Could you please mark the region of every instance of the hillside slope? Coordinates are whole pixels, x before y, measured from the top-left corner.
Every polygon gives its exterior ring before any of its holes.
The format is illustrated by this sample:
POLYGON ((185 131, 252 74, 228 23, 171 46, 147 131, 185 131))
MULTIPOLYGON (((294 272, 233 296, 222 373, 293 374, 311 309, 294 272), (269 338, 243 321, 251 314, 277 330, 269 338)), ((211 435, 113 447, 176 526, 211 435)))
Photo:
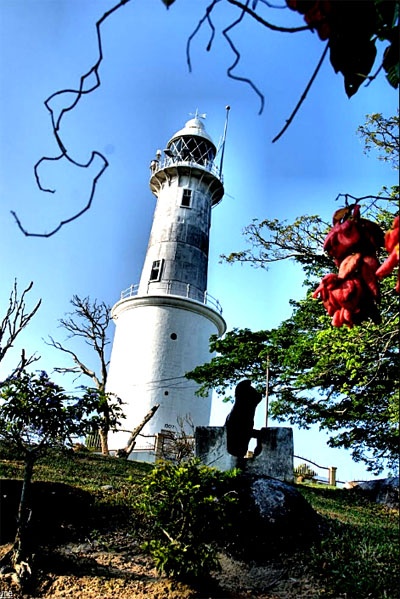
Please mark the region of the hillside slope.
MULTIPOLYGON (((219 599, 283 599, 329 597, 375 598, 384 597, 391 599, 397 598, 398 548, 397 532, 398 515, 361 499, 348 491, 318 487, 296 486, 327 522, 327 536, 320 546, 296 552, 290 549, 264 563, 244 563, 222 552, 220 556, 221 572, 213 573, 212 580, 188 584, 169 580, 156 572, 152 561, 141 549, 140 527, 131 508, 131 504, 151 466, 83 453, 62 454, 55 452, 36 465, 32 529, 33 540, 42 547, 36 554, 35 568, 38 572, 32 596, 47 599, 67 597, 78 599, 219 599)), ((11 546, 14 520, 23 463, 4 454, 0 460, 1 536, 0 556, 11 546)), ((9 574, 0 577, 0 594, 12 591, 14 599, 21 598, 9 574)))

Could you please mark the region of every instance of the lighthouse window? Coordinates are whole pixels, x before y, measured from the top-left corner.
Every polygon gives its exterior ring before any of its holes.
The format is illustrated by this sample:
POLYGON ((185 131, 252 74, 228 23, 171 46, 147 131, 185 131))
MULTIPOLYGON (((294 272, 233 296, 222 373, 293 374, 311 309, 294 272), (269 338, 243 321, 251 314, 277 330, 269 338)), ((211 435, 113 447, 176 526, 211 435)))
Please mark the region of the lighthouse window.
POLYGON ((152 281, 159 281, 161 277, 163 262, 163 260, 157 260, 153 262, 149 280, 152 281))
POLYGON ((185 188, 182 190, 182 194, 181 205, 184 207, 190 207, 191 203, 192 194, 192 190, 190 189, 185 188))

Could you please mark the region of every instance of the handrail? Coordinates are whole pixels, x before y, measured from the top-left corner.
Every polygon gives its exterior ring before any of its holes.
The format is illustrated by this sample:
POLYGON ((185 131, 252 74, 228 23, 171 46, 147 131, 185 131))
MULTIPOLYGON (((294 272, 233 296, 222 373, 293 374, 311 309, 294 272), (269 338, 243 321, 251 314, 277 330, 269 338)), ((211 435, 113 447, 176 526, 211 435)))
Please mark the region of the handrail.
POLYGON ((221 181, 222 184, 223 180, 223 177, 217 165, 212 161, 206 160, 202 163, 191 160, 182 160, 165 156, 162 160, 153 160, 151 163, 151 167, 152 175, 156 174, 159 171, 172 166, 186 166, 199 168, 208 171, 221 181))
MULTIPOLYGON (((214 298, 208 291, 202 292, 199 289, 192 285, 171 280, 161 281, 162 282, 149 283, 147 289, 144 293, 141 291, 140 296, 151 295, 169 295, 187 298, 198 302, 213 308, 220 314, 222 315, 222 307, 218 299, 214 298)), ((121 292, 120 298, 121 300, 139 296, 139 284, 134 284, 121 292)))

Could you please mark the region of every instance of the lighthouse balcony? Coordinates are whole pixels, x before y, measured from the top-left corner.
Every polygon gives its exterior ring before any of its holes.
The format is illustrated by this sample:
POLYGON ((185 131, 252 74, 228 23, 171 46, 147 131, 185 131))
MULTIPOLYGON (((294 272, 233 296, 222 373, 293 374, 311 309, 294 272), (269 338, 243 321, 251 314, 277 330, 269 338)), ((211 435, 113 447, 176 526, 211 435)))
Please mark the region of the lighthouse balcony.
POLYGON ((170 280, 157 282, 155 286, 151 283, 147 286, 147 290, 143 293, 143 289, 139 292, 139 284, 132 285, 121 292, 121 300, 137 296, 152 295, 170 295, 185 298, 199 302, 212 308, 220 314, 222 314, 222 308, 220 302, 210 294, 209 294, 207 290, 203 292, 194 286, 176 281, 170 280))
POLYGON ((165 156, 163 160, 156 160, 152 161, 151 166, 152 174, 154 174, 161 170, 171 167, 181 167, 198 168, 209 172, 222 181, 222 175, 219 168, 212 159, 206 157, 199 159, 195 159, 192 157, 185 158, 179 157, 171 157, 165 156))

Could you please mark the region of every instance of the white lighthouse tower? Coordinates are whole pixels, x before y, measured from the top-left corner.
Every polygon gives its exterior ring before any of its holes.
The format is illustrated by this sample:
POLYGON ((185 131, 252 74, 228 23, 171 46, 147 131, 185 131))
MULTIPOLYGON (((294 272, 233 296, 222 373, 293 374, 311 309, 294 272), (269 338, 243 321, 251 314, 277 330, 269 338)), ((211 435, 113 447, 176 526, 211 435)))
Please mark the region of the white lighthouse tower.
MULTIPOLYGON (((155 460, 154 438, 163 431, 177 428, 178 419, 185 421, 186 431, 190 435, 189 420, 196 426, 209 425, 211 406, 211 393, 207 398, 194 395, 199 385, 185 378, 185 373, 210 360, 209 339, 212 334, 222 335, 226 329, 220 304, 207 292, 207 277, 211 208, 221 201, 224 192, 221 173, 215 162, 216 147, 204 127, 202 120, 197 114, 169 140, 163 154, 160 150, 151 164, 150 188, 157 200, 150 237, 139 284, 126 289, 112 309, 112 317, 116 326, 111 356, 107 390, 123 399, 126 418, 122 423, 124 429, 132 431, 156 403, 160 406, 154 416, 146 425, 137 441, 133 459, 155 460)), ((117 449, 126 446, 130 433, 112 434, 110 449, 117 449)))

